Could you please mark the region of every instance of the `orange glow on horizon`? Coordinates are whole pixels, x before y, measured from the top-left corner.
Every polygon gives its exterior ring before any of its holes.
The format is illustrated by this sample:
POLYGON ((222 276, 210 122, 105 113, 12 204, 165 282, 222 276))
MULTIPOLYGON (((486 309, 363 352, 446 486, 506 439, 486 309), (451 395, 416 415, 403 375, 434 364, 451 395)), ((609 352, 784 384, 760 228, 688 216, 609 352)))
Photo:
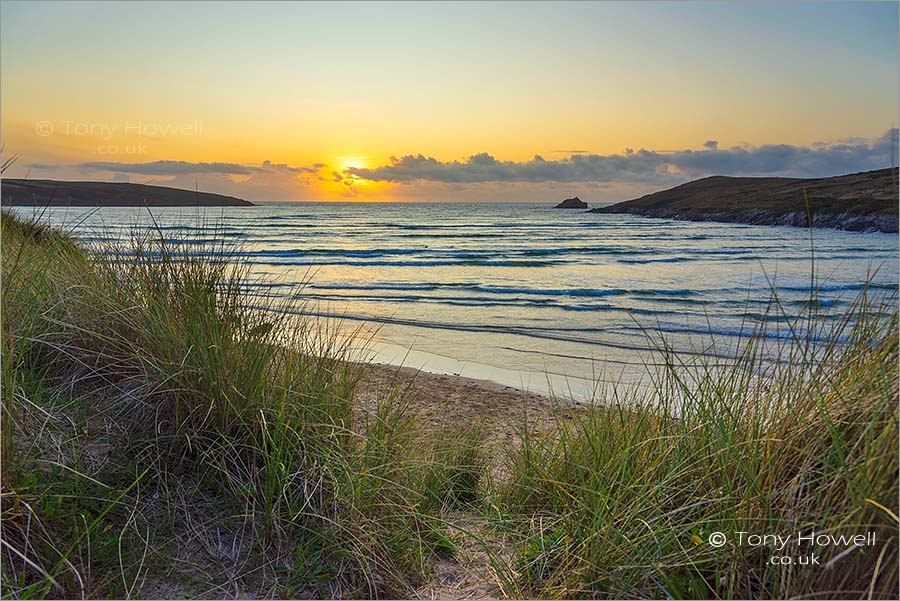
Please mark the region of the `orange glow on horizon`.
POLYGON ((392 185, 386 182, 378 182, 365 179, 348 172, 349 169, 367 168, 373 163, 369 158, 356 155, 340 155, 319 170, 317 188, 323 201, 340 202, 395 201, 388 192, 392 185))

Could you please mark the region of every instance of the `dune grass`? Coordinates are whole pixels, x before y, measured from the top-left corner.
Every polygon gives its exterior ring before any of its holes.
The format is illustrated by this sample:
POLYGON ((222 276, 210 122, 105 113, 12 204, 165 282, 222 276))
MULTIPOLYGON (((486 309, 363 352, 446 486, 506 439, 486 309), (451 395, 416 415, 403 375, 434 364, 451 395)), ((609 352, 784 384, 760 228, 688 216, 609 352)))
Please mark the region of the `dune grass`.
POLYGON ((3 486, 4 596, 127 596, 179 560, 203 564, 203 558, 225 561, 234 571, 217 578, 200 566, 173 580, 186 588, 174 594, 222 594, 235 584, 268 594, 345 596, 402 595, 425 576, 432 555, 453 550, 440 527, 445 490, 431 490, 453 466, 416 440, 416 425, 392 390, 375 401, 372 412, 355 411, 352 401, 359 378, 359 367, 349 360, 350 344, 322 323, 288 314, 275 306, 249 310, 242 301, 247 269, 224 248, 171 247, 162 237, 136 237, 125 253, 112 248, 89 254, 59 232, 3 214, 3 486))
POLYGON ((288 311, 276 301, 252 308, 244 300, 249 269, 230 248, 215 243, 172 245, 158 232, 137 232, 128 246, 85 249, 57 229, 2 213, 2 561, 4 598, 217 596, 336 597, 408 596, 428 578, 433 559, 454 554, 452 514, 476 514, 511 543, 511 554, 488 548, 505 595, 526 597, 779 598, 796 596, 890 598, 897 590, 898 467, 897 320, 895 301, 878 306, 864 294, 840 319, 821 320, 813 301, 806 313, 783 321, 794 331, 774 349, 778 362, 763 362, 765 336, 750 336, 731 365, 682 364, 658 341, 666 362, 649 397, 622 386, 600 406, 572 412, 574 419, 537 435, 526 425, 493 474, 478 425, 425 436, 397 387, 359 404, 361 371, 348 340, 324 322, 288 311), (773 550, 738 544, 735 533, 785 534, 814 531, 839 535, 874 532, 875 546, 790 549, 784 555, 820 554, 820 566, 770 564, 773 550), (713 532, 724 532, 728 543, 715 549, 707 541, 713 532), (811 342, 821 334, 836 341, 824 347, 811 342))
MULTIPOLYGON (((789 335, 774 348, 777 362, 765 363, 765 323, 742 344, 736 360, 724 367, 701 356, 684 365, 659 342, 666 366, 656 375, 650 396, 626 396, 613 403, 577 414, 576 422, 538 437, 525 430, 520 445, 510 456, 510 480, 500 488, 498 501, 518 541, 517 567, 522 594, 527 597, 824 598, 894 598, 898 584, 898 474, 897 317, 893 302, 875 303, 863 292, 837 321, 824 319, 814 301, 799 315, 785 316, 789 335), (814 533, 849 537, 873 532, 873 546, 797 544, 798 536, 814 533), (751 544, 740 533, 793 537, 783 551, 751 544), (723 533, 727 542, 718 548, 708 544, 712 533, 723 533), (833 341, 823 347, 811 343, 816 337, 833 341), (773 559, 791 555, 792 566, 773 559)), ((776 296, 772 311, 781 308, 776 296)))

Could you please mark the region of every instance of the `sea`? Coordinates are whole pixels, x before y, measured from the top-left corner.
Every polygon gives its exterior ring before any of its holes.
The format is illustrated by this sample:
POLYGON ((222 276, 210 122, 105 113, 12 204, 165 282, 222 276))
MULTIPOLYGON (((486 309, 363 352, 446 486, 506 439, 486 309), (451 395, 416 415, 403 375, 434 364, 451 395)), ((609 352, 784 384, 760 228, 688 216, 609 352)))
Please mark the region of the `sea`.
MULTIPOLYGON (((133 232, 150 227, 165 238, 205 252, 211 238, 223 242, 236 259, 249 262, 252 276, 247 282, 247 303, 263 306, 275 299, 288 309, 331 322, 365 340, 366 359, 428 371, 489 380, 502 385, 582 400, 595 399, 599 383, 624 383, 645 387, 664 363, 698 356, 727 362, 735 356, 754 332, 775 342, 803 334, 803 322, 795 319, 814 305, 822 320, 836 322, 864 289, 886 300, 888 310, 897 310, 898 238, 893 234, 670 220, 556 209, 549 204, 491 203, 269 203, 250 207, 198 208, 12 208, 17 214, 33 214, 72 233, 89 245, 127 244, 133 232)), ((828 327, 809 334, 822 345, 829 343, 828 327)))

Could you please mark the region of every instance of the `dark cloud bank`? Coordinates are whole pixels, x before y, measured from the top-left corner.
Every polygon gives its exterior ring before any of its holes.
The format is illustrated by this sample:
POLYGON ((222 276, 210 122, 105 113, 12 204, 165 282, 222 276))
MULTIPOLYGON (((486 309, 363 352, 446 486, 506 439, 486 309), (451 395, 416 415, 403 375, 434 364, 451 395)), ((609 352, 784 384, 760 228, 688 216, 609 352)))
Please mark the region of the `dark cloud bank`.
MULTIPOLYGON (((572 150, 567 158, 547 160, 538 155, 525 162, 501 161, 486 153, 475 154, 462 161, 442 161, 419 154, 392 158, 390 164, 374 168, 349 168, 321 179, 352 182, 355 178, 398 183, 427 182, 458 185, 493 182, 538 183, 597 183, 669 184, 710 175, 822 177, 883 168, 896 164, 898 131, 895 127, 876 139, 851 138, 835 143, 817 143, 810 147, 783 145, 746 146, 721 149, 716 140, 706 140, 702 150, 684 150, 668 152, 626 149, 623 154, 601 155, 572 150)), ((256 164, 160 160, 146 163, 84 162, 73 166, 82 171, 153 176, 175 176, 203 174, 294 177, 319 173, 326 165, 322 163, 298 167, 266 161, 256 164)))
POLYGON ((105 162, 87 162, 76 165, 82 169, 92 171, 106 171, 118 173, 128 173, 155 176, 169 176, 187 174, 252 175, 267 173, 316 173, 316 167, 294 167, 284 164, 273 163, 267 160, 258 165, 249 165, 234 163, 212 162, 204 162, 194 163, 183 161, 162 160, 153 162, 139 163, 105 162))
POLYGON ((705 141, 703 151, 688 150, 665 152, 626 149, 625 154, 604 155, 592 154, 574 154, 561 160, 546 160, 538 155, 526 162, 500 161, 487 153, 474 154, 463 161, 444 162, 420 154, 392 158, 390 164, 375 168, 348 168, 345 173, 367 180, 405 183, 419 181, 450 183, 509 182, 621 182, 662 183, 709 175, 741 175, 748 176, 771 175, 803 177, 821 177, 888 167, 896 163, 897 129, 891 129, 883 136, 873 140, 854 140, 831 144, 818 144, 811 148, 788 145, 773 145, 719 149, 716 140, 705 141))

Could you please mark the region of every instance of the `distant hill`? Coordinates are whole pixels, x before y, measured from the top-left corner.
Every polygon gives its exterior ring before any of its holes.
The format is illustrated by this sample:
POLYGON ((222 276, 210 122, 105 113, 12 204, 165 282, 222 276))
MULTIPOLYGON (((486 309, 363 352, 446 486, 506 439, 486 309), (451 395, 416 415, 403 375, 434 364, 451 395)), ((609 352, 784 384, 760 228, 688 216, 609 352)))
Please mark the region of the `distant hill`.
POLYGON ((698 221, 718 221, 765 225, 810 226, 805 197, 808 201, 813 226, 858 231, 898 232, 898 209, 897 168, 893 168, 819 179, 736 177, 714 176, 697 180, 669 189, 606 207, 591 209, 590 213, 626 213, 652 217, 698 221))
POLYGON ((140 207, 144 206, 159 207, 229 206, 254 206, 251 202, 230 196, 159 186, 141 184, 114 182, 87 182, 44 180, 2 179, 0 183, 0 201, 4 205, 39 206, 140 207))

